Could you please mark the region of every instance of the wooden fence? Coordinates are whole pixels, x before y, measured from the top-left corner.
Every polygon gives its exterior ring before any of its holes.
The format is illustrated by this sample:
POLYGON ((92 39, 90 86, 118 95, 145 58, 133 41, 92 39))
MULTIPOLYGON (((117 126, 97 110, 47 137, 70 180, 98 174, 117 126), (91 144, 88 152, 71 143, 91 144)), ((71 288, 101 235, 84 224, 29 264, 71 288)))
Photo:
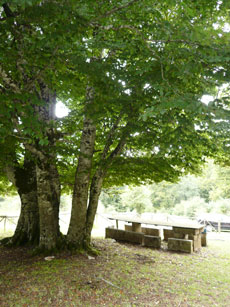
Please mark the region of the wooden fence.
POLYGON ((17 223, 13 220, 18 219, 18 216, 10 216, 2 215, 4 216, 0 216, 0 223, 3 223, 3 228, 5 233, 6 229, 7 221, 12 224, 16 225, 17 223))

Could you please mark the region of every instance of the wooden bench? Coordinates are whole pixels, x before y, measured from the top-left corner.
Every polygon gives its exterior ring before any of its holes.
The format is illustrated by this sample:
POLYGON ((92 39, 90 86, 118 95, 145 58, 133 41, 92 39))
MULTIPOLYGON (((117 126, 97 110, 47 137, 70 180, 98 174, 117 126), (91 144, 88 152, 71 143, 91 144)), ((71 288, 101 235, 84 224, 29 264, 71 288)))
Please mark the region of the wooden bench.
POLYGON ((159 236, 144 235, 142 243, 143 246, 150 247, 158 249, 162 248, 161 247, 161 237, 159 236))
POLYGON ((199 251, 201 248, 201 229, 194 229, 183 227, 185 228, 174 227, 173 230, 173 238, 180 239, 191 240, 193 243, 193 251, 199 251))
MULTIPOLYGON (((139 231, 145 234, 145 235, 156 236, 160 236, 160 229, 156 228, 142 227, 140 227, 139 231)), ((125 224, 125 230, 128 231, 133 231, 133 229, 132 225, 129 225, 125 224)))
MULTIPOLYGON (((178 247, 178 251, 183 251, 184 247, 181 247, 185 244, 186 248, 185 249, 186 252, 197 251, 201 248, 201 235, 204 230, 204 226, 196 222, 188 221, 190 222, 176 222, 162 221, 151 219, 151 220, 129 217, 113 216, 108 218, 116 221, 116 226, 118 231, 118 223, 119 221, 128 223, 132 223, 132 225, 126 225, 126 230, 123 230, 123 232, 136 232, 136 235, 139 236, 149 235, 153 237, 155 236, 152 234, 159 234, 159 229, 143 227, 141 227, 142 224, 161 227, 172 227, 172 231, 168 229, 164 231, 165 239, 166 241, 168 238, 169 245, 169 249, 173 248, 174 251, 177 245, 178 247), (192 241, 192 248, 190 248, 190 244, 192 241), (185 241, 190 243, 183 243, 185 241), (176 241, 174 242, 174 247, 172 242, 176 241)), ((122 233, 120 233, 121 238, 118 238, 118 240, 123 240, 131 242, 137 240, 142 241, 139 239, 134 239, 135 235, 128 235, 124 234, 122 239, 122 233), (129 236, 132 237, 132 239, 129 239, 129 236)), ((156 237, 161 237, 157 235, 156 237)), ((202 243, 205 244, 205 242, 202 243)))
POLYGON ((105 237, 108 238, 114 239, 118 241, 122 241, 134 243, 138 244, 142 244, 144 234, 143 233, 130 231, 123 230, 112 228, 106 228, 106 233, 105 237))
POLYGON ((174 237, 174 233, 172 229, 165 229, 164 227, 163 232, 164 241, 168 242, 169 237, 170 238, 173 238, 174 237))
POLYGON ((173 238, 169 238, 168 241, 168 250, 174 251, 178 251, 182 252, 191 253, 193 252, 193 242, 192 240, 180 239, 173 238))
POLYGON ((161 248, 161 238, 158 236, 152 236, 146 235, 143 233, 117 229, 113 228, 106 228, 106 233, 105 237, 108 238, 114 239, 117 241, 122 241, 131 243, 140 244, 143 246, 155 248, 161 248))

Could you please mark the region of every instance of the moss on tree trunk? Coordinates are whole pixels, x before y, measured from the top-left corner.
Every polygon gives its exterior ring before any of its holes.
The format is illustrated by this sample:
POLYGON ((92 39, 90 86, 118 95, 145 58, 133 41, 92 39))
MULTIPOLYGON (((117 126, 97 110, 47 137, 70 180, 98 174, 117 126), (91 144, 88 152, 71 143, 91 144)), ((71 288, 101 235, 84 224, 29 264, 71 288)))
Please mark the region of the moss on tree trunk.
POLYGON ((3 243, 13 246, 32 245, 38 245, 39 241, 39 216, 37 196, 36 170, 34 162, 29 160, 25 155, 24 163, 22 167, 18 165, 12 165, 7 167, 6 171, 8 178, 15 186, 17 190, 20 197, 21 203, 21 210, 19 219, 16 228, 14 235, 12 237, 4 239, 3 243))
POLYGON ((37 194, 36 189, 35 191, 31 191, 30 193, 20 195, 21 199, 21 210, 20 215, 16 229, 14 234, 9 243, 14 246, 29 245, 35 246, 38 245, 39 241, 39 236, 40 232, 39 227, 39 216, 37 200, 37 194))
MULTIPOLYGON (((70 223, 68 232, 67 237, 67 242, 70 248, 82 248, 84 245, 85 231, 86 223, 86 219, 88 200, 88 192, 90 180, 90 176, 92 164, 92 159, 94 151, 94 147, 96 134, 96 128, 92 119, 90 119, 90 116, 86 115, 84 120, 80 148, 80 154, 77 168, 75 178, 74 189, 72 203, 72 209, 70 223)), ((88 86, 86 92, 86 111, 93 102, 94 96, 94 89, 88 86)))
POLYGON ((86 246, 88 247, 90 246, 91 238, 91 234, 93 227, 94 222, 98 206, 98 203, 102 187, 103 180, 103 176, 100 170, 94 175, 91 185, 90 190, 89 204, 87 212, 87 218, 85 232, 85 237, 84 241, 86 246))
POLYGON ((60 187, 58 183, 57 171, 55 165, 51 165, 46 161, 39 161, 36 168, 37 174, 37 190, 39 211, 40 231, 39 245, 39 249, 48 251, 57 249, 58 239, 60 234, 59 227, 59 215, 60 193, 60 187))

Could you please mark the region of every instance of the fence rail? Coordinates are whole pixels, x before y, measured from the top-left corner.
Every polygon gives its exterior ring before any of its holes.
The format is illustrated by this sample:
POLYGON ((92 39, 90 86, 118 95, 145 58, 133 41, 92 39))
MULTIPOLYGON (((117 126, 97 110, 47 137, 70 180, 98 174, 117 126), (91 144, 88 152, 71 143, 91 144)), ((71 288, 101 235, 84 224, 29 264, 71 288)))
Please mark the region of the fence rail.
POLYGON ((7 221, 12 224, 16 225, 16 222, 12 221, 15 219, 19 217, 20 216, 9 216, 3 215, 1 216, 0 217, 0 223, 3 222, 4 228, 4 233, 6 230, 6 225, 7 221))
MULTIPOLYGON (((219 231, 217 232, 224 231, 230 231, 230 221, 229 223, 217 221, 213 221, 205 219, 199 219, 198 221, 203 224, 210 227, 213 231, 219 231)), ((3 224, 3 227, 4 233, 7 229, 7 224, 10 224, 16 226, 17 224, 17 219, 20 217, 18 216, 0 215, 0 225, 3 224)), ((163 215, 160 214, 161 218, 161 219, 169 221, 181 220, 182 219, 188 220, 188 217, 180 216, 163 215)), ((60 213, 59 219, 61 223, 62 224, 66 227, 68 227, 69 220, 67 219, 66 221, 65 216, 70 216, 71 212, 62 212, 64 213, 60 213)), ((107 218, 106 214, 97 213, 96 216, 96 221, 98 217, 99 218, 106 223, 106 222, 111 224, 112 222, 107 218)), ((155 215, 157 214, 150 214, 149 218, 153 217, 153 215, 157 216, 155 215)), ((195 221, 195 218, 191 218, 194 219, 195 221)))
MULTIPOLYGON (((8 231, 14 231, 17 224, 17 223, 19 216, 15 215, 14 216, 8 215, 0 215, 0 230, 4 232, 8 231), (9 226, 11 225, 12 227, 9 226)), ((67 227, 69 222, 67 217, 67 220, 64 219, 68 216, 70 216, 70 212, 62 212, 64 213, 60 213, 59 218, 60 223, 61 221, 61 225, 65 225, 65 227, 67 227)))

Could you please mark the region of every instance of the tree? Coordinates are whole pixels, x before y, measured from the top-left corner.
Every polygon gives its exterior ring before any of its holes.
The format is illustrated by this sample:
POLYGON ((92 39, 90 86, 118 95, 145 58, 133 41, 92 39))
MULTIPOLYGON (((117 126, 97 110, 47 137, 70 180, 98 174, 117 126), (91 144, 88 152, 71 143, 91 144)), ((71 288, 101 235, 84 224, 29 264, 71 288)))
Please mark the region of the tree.
POLYGON ((7 165, 6 169, 6 173, 9 179, 16 188, 21 200, 21 210, 20 215, 16 229, 13 237, 9 239, 4 240, 7 244, 16 245, 22 245, 26 244, 33 245, 37 245, 39 241, 40 226, 39 223, 39 211, 38 204, 37 193, 36 171, 35 164, 26 157, 25 158, 22 166, 18 165, 7 165))
POLYGON ((100 194, 100 199, 102 203, 106 209, 108 208, 112 210, 114 210, 118 212, 124 212, 128 209, 125 204, 124 206, 121 201, 121 196, 124 191, 124 188, 122 187, 113 187, 111 188, 103 189, 101 195, 100 194))
MULTIPOLYGON (((7 56, 4 57, 1 68, 1 92, 4 103, 2 104, 1 133, 3 137, 3 144, 7 147, 7 138, 10 136, 21 141, 19 147, 23 145, 24 151, 24 167, 15 168, 13 164, 12 174, 17 174, 17 170, 27 172, 20 177, 28 178, 28 172, 32 176, 36 173, 33 185, 28 179, 26 190, 34 195, 35 200, 34 203, 38 202, 39 216, 39 227, 40 231, 36 233, 37 237, 40 233, 39 242, 41 248, 50 249, 55 248, 59 233, 58 218, 58 211, 60 195, 60 191, 58 175, 55 159, 56 153, 52 149, 55 137, 54 110, 56 99, 56 94, 50 89, 45 79, 49 76, 44 76, 42 69, 42 65, 40 56, 44 56, 44 47, 43 43, 38 43, 36 12, 32 11, 35 18, 33 22, 29 21, 30 17, 31 7, 23 8, 20 4, 17 8, 13 3, 12 7, 17 11, 13 11, 7 3, 3 3, 3 8, 3 41, 2 46, 8 49, 7 56), (33 162, 26 171, 25 165, 29 165, 26 161, 27 151, 32 158, 33 162), (35 45, 38 51, 35 58, 36 49, 35 45), (33 165, 36 165, 36 172, 35 171, 33 165)), ((22 224, 19 232, 23 232, 22 229, 29 230, 36 221, 38 214, 31 219, 19 218, 19 224, 22 224)), ((22 209, 28 211, 32 201, 22 202, 22 209)), ((20 194, 21 188, 20 184, 18 185, 19 180, 12 180, 20 194)), ((17 164, 17 147, 14 147, 16 151, 11 153, 16 159, 15 163, 17 164)), ((30 235, 27 233, 27 240, 21 240, 29 242, 30 235)), ((50 47, 53 51, 54 46, 50 47)), ((25 200, 24 196, 20 198, 25 200)), ((26 236, 21 233, 21 236, 26 236)))
MULTIPOLYGON (((205 130, 196 128, 206 118, 208 110, 199 100, 207 88, 211 88, 224 81, 223 77, 215 74, 215 70, 219 65, 219 58, 227 59, 225 48, 219 35, 223 31, 212 28, 213 22, 223 15, 225 4, 203 0, 198 5, 194 3, 182 4, 177 1, 165 1, 154 6, 150 0, 139 1, 135 0, 119 2, 75 1, 34 1, 24 1, 24 4, 4 3, 1 15, 3 38, 0 44, 0 48, 8 51, 3 55, 0 70, 0 86, 2 101, 1 133, 4 142, 10 134, 17 139, 23 149, 33 155, 36 168, 37 196, 39 212, 40 235, 39 242, 40 248, 50 250, 57 247, 62 237, 59 232, 58 219, 60 196, 60 183, 58 169, 74 178, 72 171, 77 163, 74 183, 71 219, 66 241, 69 247, 89 247, 90 237, 99 197, 103 186, 126 181, 136 182, 169 180, 174 181, 185 171, 196 171, 202 161, 202 156, 212 150, 210 139, 205 130), (55 119, 54 110, 57 97, 65 102, 71 111, 66 119, 60 120, 55 119), (69 167, 69 160, 73 161, 69 167)), ((66 176, 61 176, 62 184, 66 185, 66 176)))
POLYGON ((126 190, 126 192, 122 194, 121 200, 123 205, 127 207, 130 211, 132 211, 136 210, 137 213, 140 214, 144 212, 145 211, 150 211, 152 206, 148 193, 148 189, 144 187, 137 187, 126 190))

